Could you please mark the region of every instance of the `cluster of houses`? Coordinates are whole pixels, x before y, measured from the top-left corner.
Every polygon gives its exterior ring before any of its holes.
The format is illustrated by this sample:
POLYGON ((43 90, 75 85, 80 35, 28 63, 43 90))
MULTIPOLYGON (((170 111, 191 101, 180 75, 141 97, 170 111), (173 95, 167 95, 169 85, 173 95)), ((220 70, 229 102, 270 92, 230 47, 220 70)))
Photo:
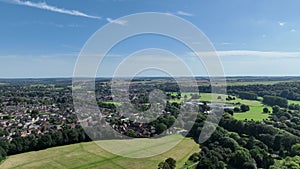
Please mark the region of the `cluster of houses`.
MULTIPOLYGON (((128 134, 128 130, 137 137, 149 137, 155 135, 157 132, 157 128, 148 124, 147 122, 144 122, 147 117, 140 113, 134 113, 131 115, 134 120, 122 112, 112 112, 111 107, 100 107, 101 116, 98 114, 87 113, 82 115, 86 117, 81 118, 75 113, 72 101, 72 95, 70 90, 63 91, 51 90, 53 89, 45 90, 40 89, 34 94, 28 94, 21 97, 11 96, 9 94, 0 96, 0 127, 6 134, 2 136, 9 140, 13 139, 15 137, 24 137, 33 133, 38 134, 48 133, 51 130, 59 130, 64 125, 68 125, 73 129, 79 122, 83 127, 96 125, 100 123, 105 128, 108 124, 116 131, 122 134, 128 134), (15 99, 22 99, 25 98, 25 101, 18 101, 15 99)), ((184 101, 183 106, 189 107, 198 106, 203 106, 205 103, 192 101, 194 99, 191 99, 184 101)), ((106 100, 110 100, 114 97, 109 94, 97 94, 97 99, 106 100)), ((171 128, 167 130, 167 134, 185 132, 183 128, 171 128)), ((156 117, 166 114, 171 114, 171 112, 167 112, 158 108, 162 105, 157 104, 157 112, 156 117)), ((135 94, 139 92, 133 92, 132 96, 133 100, 138 98, 135 94)), ((203 113, 209 114, 211 110, 207 110, 203 113)), ((5 92, 4 90, 0 90, 0 92, 5 92)), ((211 107, 215 105, 207 105, 211 107)), ((234 107, 227 107, 231 109, 234 107)))
POLYGON ((9 104, 6 102, 2 102, 0 109, 0 127, 6 134, 1 136, 8 140, 12 140, 15 137, 24 137, 33 133, 38 134, 42 134, 50 131, 51 130, 60 130, 62 125, 70 125, 71 127, 75 127, 76 121, 76 116, 74 112, 71 107, 71 105, 65 104, 65 106, 59 106, 59 104, 40 104, 42 103, 34 104, 26 104, 28 103, 23 104, 17 103, 19 104, 9 104))

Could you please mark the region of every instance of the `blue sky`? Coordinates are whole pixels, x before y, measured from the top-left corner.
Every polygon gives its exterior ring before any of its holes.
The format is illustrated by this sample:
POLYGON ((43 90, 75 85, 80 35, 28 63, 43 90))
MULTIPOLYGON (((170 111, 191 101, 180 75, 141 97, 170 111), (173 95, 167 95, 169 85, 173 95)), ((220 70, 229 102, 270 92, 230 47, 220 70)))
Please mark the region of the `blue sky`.
MULTIPOLYGON (((214 45, 222 62, 226 75, 300 75, 300 53, 300 13, 299 9, 300 1, 296 0, 283 1, 279 0, 213 0, 209 1, 199 0, 167 0, 163 1, 155 0, 151 1, 145 0, 47 0, 32 0, 28 1, 22 0, 0 0, 0 44, 1 48, 0 55, 1 78, 10 77, 71 77, 78 54, 85 43, 93 33, 106 24, 112 22, 119 25, 126 24, 114 19, 130 14, 144 12, 157 12, 174 14, 191 22, 204 32, 214 45)), ((109 55, 116 56, 103 62, 105 69, 99 76, 109 76, 111 72, 110 65, 115 65, 125 57, 138 50, 149 48, 159 48, 169 50, 181 57, 189 57, 190 51, 174 40, 163 37, 150 35, 129 39, 113 48, 109 55)), ((199 69, 198 75, 206 75, 201 64, 194 62, 191 58, 190 63, 192 69, 199 69)))

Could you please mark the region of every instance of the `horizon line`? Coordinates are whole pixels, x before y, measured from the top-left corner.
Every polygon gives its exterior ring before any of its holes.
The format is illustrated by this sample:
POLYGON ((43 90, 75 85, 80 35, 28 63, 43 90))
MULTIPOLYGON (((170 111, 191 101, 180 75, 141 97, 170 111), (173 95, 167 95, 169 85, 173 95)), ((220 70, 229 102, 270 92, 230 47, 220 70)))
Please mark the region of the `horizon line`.
POLYGON ((133 78, 131 79, 140 78, 171 78, 175 77, 184 78, 192 78, 190 77, 199 78, 203 78, 216 77, 223 78, 242 77, 296 77, 300 78, 300 75, 236 75, 218 76, 213 76, 201 75, 197 75, 195 76, 138 76, 132 77, 134 78, 127 76, 119 76, 121 77, 114 76, 116 77, 110 76, 105 76, 87 77, 81 77, 63 76, 44 77, 0 77, 0 80, 7 79, 64 79, 83 78, 95 78, 93 79, 102 78, 109 79, 114 78, 133 78))

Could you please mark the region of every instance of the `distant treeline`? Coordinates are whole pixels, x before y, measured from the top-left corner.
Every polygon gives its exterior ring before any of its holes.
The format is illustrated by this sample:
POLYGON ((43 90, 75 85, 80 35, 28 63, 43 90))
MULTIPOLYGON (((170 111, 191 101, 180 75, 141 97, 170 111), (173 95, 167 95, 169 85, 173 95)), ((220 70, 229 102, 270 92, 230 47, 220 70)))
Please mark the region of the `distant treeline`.
POLYGON ((270 106, 274 106, 277 105, 281 107, 286 107, 288 106, 288 102, 287 99, 281 97, 266 95, 263 98, 263 103, 270 106))
POLYGON ((239 98, 243 99, 252 100, 257 100, 258 95, 254 93, 250 92, 239 92, 238 94, 239 98))
POLYGON ((227 92, 230 94, 240 95, 238 94, 245 91, 247 92, 256 94, 258 96, 262 97, 266 95, 282 97, 290 100, 300 100, 300 89, 299 91, 300 86, 300 82, 281 82, 283 83, 278 83, 271 85, 256 84, 252 85, 229 86, 227 86, 227 92))
MULTIPOLYGON (((300 82, 280 82, 282 83, 278 83, 270 85, 259 84, 247 85, 235 85, 227 86, 227 93, 230 94, 238 96, 242 98, 252 100, 256 100, 258 96, 262 97, 266 95, 282 97, 291 100, 300 100, 300 82)), ((166 84, 162 84, 150 86, 147 86, 153 89, 156 88, 160 89, 166 92, 178 92, 181 90, 193 92, 193 90, 196 88, 194 87, 185 86, 180 88, 176 82, 169 82, 166 84)), ((212 92, 212 86, 210 85, 199 85, 198 87, 198 91, 201 92, 208 93, 212 92)), ((224 87, 220 86, 214 86, 215 91, 213 92, 224 92, 224 87)))

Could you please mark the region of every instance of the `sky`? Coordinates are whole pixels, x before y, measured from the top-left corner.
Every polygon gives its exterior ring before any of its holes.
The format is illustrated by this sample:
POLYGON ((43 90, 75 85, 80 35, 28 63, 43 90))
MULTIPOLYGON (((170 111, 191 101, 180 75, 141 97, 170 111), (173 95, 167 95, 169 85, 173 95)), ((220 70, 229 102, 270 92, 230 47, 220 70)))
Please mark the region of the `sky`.
MULTIPOLYGON (((226 76, 296 76, 300 75, 300 13, 299 9, 300 1, 296 0, 289 0, 285 1, 279 0, 213 0, 209 1, 203 0, 167 0, 161 1, 155 0, 47 0, 0 0, 0 70, 0 78, 47 77, 72 77, 78 55, 87 41, 94 33, 105 25, 112 24, 123 26, 130 23, 117 18, 132 14, 146 12, 159 12, 174 15, 189 21, 201 30, 209 39, 216 50, 222 64, 226 76)), ((111 76, 117 65, 126 57, 137 51, 149 48, 157 48, 170 51, 183 59, 199 75, 207 75, 205 68, 201 62, 195 60, 190 50, 181 43, 173 39, 156 35, 144 35, 130 38, 116 45, 109 53, 100 66, 97 76, 111 76)), ((159 62, 161 57, 153 57, 159 62)))

